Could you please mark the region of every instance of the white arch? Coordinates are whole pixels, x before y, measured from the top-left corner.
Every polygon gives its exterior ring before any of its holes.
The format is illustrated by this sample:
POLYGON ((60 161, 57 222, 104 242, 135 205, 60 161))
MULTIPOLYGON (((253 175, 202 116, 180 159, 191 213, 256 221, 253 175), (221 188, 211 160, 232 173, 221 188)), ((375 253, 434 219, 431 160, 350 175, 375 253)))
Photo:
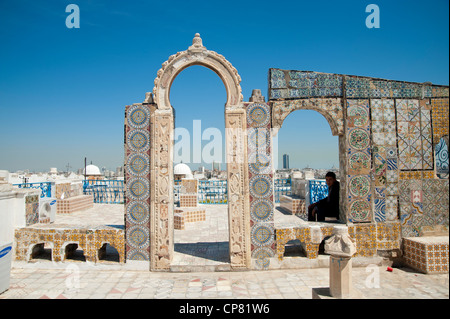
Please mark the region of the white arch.
POLYGON ((225 107, 229 109, 239 108, 243 107, 242 103, 243 99, 242 90, 240 86, 241 79, 236 69, 221 55, 213 51, 208 50, 203 45, 199 34, 197 33, 193 40, 193 45, 189 47, 186 51, 179 52, 169 57, 169 59, 163 63, 161 69, 158 71, 156 79, 154 80, 153 97, 153 102, 157 104, 157 108, 161 110, 171 109, 170 99, 170 89, 174 80, 179 73, 188 67, 194 65, 200 65, 208 68, 215 72, 222 80, 227 92, 227 100, 225 107))

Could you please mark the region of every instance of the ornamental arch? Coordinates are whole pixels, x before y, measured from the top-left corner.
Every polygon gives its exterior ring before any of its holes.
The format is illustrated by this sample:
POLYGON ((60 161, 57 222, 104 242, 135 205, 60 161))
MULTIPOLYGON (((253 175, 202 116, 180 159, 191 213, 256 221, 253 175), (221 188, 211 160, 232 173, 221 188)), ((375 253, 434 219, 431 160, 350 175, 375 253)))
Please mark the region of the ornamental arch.
POLYGON ((226 153, 228 185, 228 203, 230 263, 232 268, 249 268, 250 264, 248 184, 247 152, 245 136, 246 120, 240 83, 241 79, 235 68, 221 55, 204 47, 200 35, 196 34, 188 50, 176 53, 163 63, 155 79, 152 93, 148 93, 144 102, 127 106, 125 114, 125 180, 126 194, 125 217, 125 244, 127 261, 142 261, 148 263, 149 270, 169 270, 174 251, 173 184, 173 151, 174 117, 169 97, 171 85, 178 74, 185 69, 194 65, 204 66, 215 72, 222 80, 227 92, 227 100, 225 105, 226 153))

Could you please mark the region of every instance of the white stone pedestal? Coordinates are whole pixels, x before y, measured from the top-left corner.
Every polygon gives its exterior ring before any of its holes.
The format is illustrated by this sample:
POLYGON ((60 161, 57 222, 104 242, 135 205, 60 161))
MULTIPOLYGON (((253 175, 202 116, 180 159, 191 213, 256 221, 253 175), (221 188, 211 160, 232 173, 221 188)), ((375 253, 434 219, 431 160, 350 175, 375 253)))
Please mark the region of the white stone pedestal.
POLYGON ((333 297, 338 298, 347 298, 351 297, 352 293, 352 262, 351 257, 330 256, 330 269, 329 273, 330 279, 330 292, 333 297))
POLYGON ((329 299, 334 298, 338 299, 349 298, 358 298, 360 294, 355 294, 352 285, 352 262, 351 258, 356 251, 356 248, 354 243, 348 234, 348 228, 345 226, 336 226, 333 230, 333 236, 325 242, 325 252, 330 254, 329 275, 329 280, 330 284, 329 288, 313 288, 312 295, 313 299, 329 299))

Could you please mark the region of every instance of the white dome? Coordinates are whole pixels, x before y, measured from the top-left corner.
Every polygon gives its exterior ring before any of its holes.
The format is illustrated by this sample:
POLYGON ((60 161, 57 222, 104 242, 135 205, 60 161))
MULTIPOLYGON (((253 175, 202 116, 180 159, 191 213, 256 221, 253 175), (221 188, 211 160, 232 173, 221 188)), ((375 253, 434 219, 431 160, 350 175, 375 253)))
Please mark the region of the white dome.
POLYGON ((100 170, 97 166, 91 164, 86 166, 86 170, 85 171, 83 169, 83 174, 90 175, 101 175, 100 170), (86 174, 85 172, 86 171, 86 174))
POLYGON ((189 175, 193 176, 192 175, 191 168, 190 170, 189 166, 183 163, 178 163, 180 164, 175 165, 174 170, 174 175, 185 175, 186 177, 189 175))

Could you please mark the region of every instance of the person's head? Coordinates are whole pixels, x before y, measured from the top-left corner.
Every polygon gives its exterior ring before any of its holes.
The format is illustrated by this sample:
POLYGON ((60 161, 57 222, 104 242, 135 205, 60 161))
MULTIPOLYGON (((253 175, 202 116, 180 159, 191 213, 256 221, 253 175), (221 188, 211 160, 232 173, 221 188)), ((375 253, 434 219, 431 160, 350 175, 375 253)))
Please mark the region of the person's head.
POLYGON ((331 187, 334 183, 336 181, 336 177, 335 173, 331 172, 329 172, 325 175, 326 183, 329 186, 327 187, 331 187))

